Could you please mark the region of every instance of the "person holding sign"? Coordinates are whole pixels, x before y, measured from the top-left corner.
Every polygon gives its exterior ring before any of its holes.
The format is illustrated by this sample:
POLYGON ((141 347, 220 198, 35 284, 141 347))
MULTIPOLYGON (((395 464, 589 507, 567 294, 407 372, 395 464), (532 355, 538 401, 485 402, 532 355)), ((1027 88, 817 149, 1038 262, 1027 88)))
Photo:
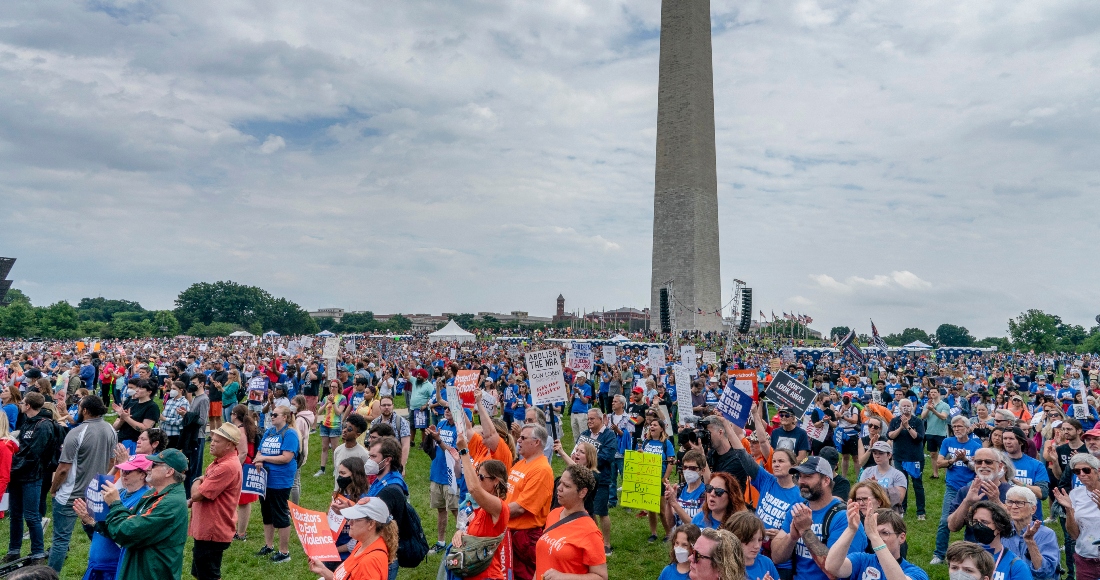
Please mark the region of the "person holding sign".
MULTIPOLYGON (((461 468, 467 482, 474 482, 468 486, 470 494, 479 506, 469 519, 465 533, 461 530, 457 530, 452 540, 452 550, 462 548, 464 535, 480 538, 492 538, 507 534, 509 511, 506 507, 508 470, 504 463, 494 459, 489 459, 475 466, 468 449, 466 440, 460 436, 456 441, 456 447, 459 451, 461 468)), ((479 574, 467 577, 467 580, 504 580, 507 576, 506 558, 510 558, 511 552, 504 540, 497 545, 492 561, 486 570, 479 574)))
POLYGON ((266 468, 268 476, 266 495, 260 498, 261 512, 264 525, 265 545, 256 555, 263 557, 270 556, 272 562, 281 563, 290 561, 289 542, 291 524, 288 500, 298 467, 296 457, 300 449, 297 429, 288 423, 294 420, 294 412, 288 407, 277 407, 273 415, 272 426, 267 429, 262 437, 259 451, 252 462, 258 468, 266 468), (273 547, 276 529, 279 534, 279 548, 277 552, 273 547))
MULTIPOLYGON (((649 418, 645 432, 646 438, 638 445, 638 451, 645 453, 655 454, 661 456, 661 463, 664 467, 662 471, 662 496, 668 481, 672 474, 676 458, 676 453, 671 441, 668 440, 663 422, 657 418, 649 418)), ((648 516, 651 535, 648 540, 651 544, 658 539, 656 532, 658 513, 649 510, 648 516)), ((668 532, 668 523, 665 518, 661 518, 665 536, 668 532)))
MULTIPOLYGON (((94 530, 96 520, 85 502, 85 510, 77 513, 91 539, 88 565, 83 580, 114 580, 117 575, 122 552, 118 545, 104 535, 94 530)), ((149 489, 145 481, 146 476, 153 465, 144 455, 138 455, 131 460, 116 466, 121 472, 119 498, 125 508, 132 509, 149 489)), ((102 505, 104 511, 108 506, 102 505)))
POLYGON ((243 469, 237 455, 237 447, 241 439, 241 431, 230 422, 211 432, 210 451, 215 460, 207 467, 205 474, 195 479, 192 485, 190 505, 193 511, 188 533, 194 540, 191 574, 199 580, 218 580, 221 576, 221 564, 224 551, 229 547, 236 532, 237 505, 242 489, 243 469))
POLYGON ((310 558, 309 570, 327 580, 383 580, 388 578, 390 563, 396 561, 398 542, 398 527, 390 514, 386 503, 377 498, 370 498, 367 502, 342 509, 340 513, 348 523, 349 534, 357 543, 357 549, 334 571, 329 571, 324 562, 316 558, 310 558))

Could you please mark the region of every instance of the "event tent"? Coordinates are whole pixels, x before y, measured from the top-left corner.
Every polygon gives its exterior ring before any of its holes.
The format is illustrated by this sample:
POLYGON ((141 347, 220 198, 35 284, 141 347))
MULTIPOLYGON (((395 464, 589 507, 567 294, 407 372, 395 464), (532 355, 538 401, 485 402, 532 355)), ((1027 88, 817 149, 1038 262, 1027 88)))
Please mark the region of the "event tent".
POLYGON ((273 330, 269 330, 262 335, 265 337, 274 337, 281 336, 279 333, 273 330))
POLYGON ((228 335, 231 337, 252 337, 255 336, 248 332, 243 330, 238 330, 228 335))
POLYGON ((323 337, 331 337, 336 335, 328 330, 324 330, 316 334, 316 336, 323 337))
POLYGON ((429 342, 438 342, 442 341, 449 342, 467 342, 475 340, 475 335, 463 329, 452 319, 448 323, 445 327, 428 335, 429 342))
POLYGON ((630 339, 620 333, 608 339, 609 342, 613 342, 617 343, 622 342, 630 342, 630 339))
POLYGON ((918 340, 905 345, 901 348, 905 349, 918 350, 929 350, 933 347, 918 340))

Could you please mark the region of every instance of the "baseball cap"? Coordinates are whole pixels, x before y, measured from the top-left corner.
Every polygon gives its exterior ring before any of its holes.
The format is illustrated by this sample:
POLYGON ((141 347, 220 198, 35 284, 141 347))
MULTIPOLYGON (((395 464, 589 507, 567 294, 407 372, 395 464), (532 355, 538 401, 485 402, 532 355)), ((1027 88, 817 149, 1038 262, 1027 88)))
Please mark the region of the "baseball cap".
POLYGON ((167 465, 177 472, 182 473, 186 471, 188 466, 188 461, 181 451, 173 448, 169 448, 159 453, 147 456, 147 459, 153 463, 162 463, 167 465))
POLYGON ((128 471, 139 470, 147 472, 152 468, 153 462, 149 460, 147 456, 142 454, 137 454, 128 461, 115 466, 120 471, 128 471))
POLYGON ((633 393, 643 393, 644 391, 643 387, 635 386, 632 390, 633 393))
POLYGON ((578 371, 575 376, 578 378, 586 379, 587 377, 587 373, 583 371, 578 371))
POLYGON ((880 440, 873 444, 871 448, 872 451, 878 451, 886 453, 892 453, 892 445, 888 442, 880 440))
POLYGON ((789 473, 792 475, 798 474, 805 475, 817 473, 825 476, 831 479, 835 476, 832 468, 828 461, 820 457, 810 457, 800 465, 790 468, 789 473))
POLYGON ((234 444, 238 444, 240 440, 240 429, 235 425, 231 423, 223 423, 219 428, 212 431, 211 434, 216 434, 226 439, 234 444))
POLYGON ((364 504, 358 504, 341 510, 340 514, 348 520, 368 518, 384 524, 388 523, 393 520, 389 510, 384 501, 377 498, 371 498, 364 504))
POLYGON ((1082 437, 1100 437, 1100 428, 1094 428, 1087 431, 1085 431, 1082 437))

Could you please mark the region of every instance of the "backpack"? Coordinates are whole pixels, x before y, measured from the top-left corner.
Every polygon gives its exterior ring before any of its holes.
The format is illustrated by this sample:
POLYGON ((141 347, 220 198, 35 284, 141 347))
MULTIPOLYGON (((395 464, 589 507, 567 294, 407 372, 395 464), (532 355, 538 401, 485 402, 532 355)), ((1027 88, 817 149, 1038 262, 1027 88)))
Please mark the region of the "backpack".
POLYGON ((824 515, 822 522, 822 543, 828 546, 828 543, 831 537, 831 526, 829 525, 834 516, 842 511, 846 511, 846 506, 844 502, 838 501, 831 506, 824 515))
POLYGON ((408 529, 410 533, 408 538, 398 540, 397 560, 401 568, 415 568, 424 560, 429 549, 418 513, 409 502, 406 495, 405 517, 399 524, 399 528, 403 530, 408 529))

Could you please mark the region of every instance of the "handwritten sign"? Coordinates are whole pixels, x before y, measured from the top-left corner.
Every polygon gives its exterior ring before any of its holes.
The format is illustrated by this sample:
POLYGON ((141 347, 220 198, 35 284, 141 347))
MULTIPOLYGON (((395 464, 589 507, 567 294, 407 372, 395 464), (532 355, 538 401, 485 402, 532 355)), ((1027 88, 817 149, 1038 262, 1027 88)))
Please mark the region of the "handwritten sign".
POLYGON ((748 420, 753 399, 753 387, 750 381, 740 381, 730 378, 715 409, 721 413, 735 425, 744 428, 748 420))
POLYGON ((659 374, 659 370, 665 366, 666 358, 664 347, 649 347, 647 351, 649 367, 655 375, 659 374))
POLYGON ((109 507, 102 497, 101 485, 114 479, 107 475, 97 475, 88 485, 85 495, 85 500, 88 512, 93 515, 95 521, 105 521, 109 511, 109 507))
POLYGON ((467 408, 471 409, 476 407, 476 394, 480 372, 477 370, 460 370, 454 380, 454 385, 460 399, 463 408, 467 408))
POLYGON ((691 385, 691 379, 689 370, 678 364, 673 366, 673 375, 675 379, 678 412, 680 425, 684 424, 687 417, 693 416, 691 385))
POLYGON ((681 348, 680 356, 682 364, 691 371, 691 376, 696 376, 698 372, 698 366, 695 348, 693 345, 683 345, 681 348))
POLYGON ((333 336, 326 338, 323 348, 322 358, 327 359, 333 359, 338 358, 340 346, 340 341, 339 337, 333 336))
POLYGON ((624 452, 624 472, 619 505, 660 513, 661 504, 662 464, 662 455, 628 450, 624 452))
POLYGON ((617 356, 616 347, 613 345, 606 345, 602 347, 602 358, 604 363, 609 365, 613 365, 617 363, 617 356))
POLYGON ((563 403, 567 399, 568 391, 564 378, 560 357, 558 351, 553 349, 525 353, 525 361, 531 385, 532 402, 535 406, 551 403, 563 403))
POLYGON ((291 518, 294 523, 295 529, 307 557, 325 561, 340 562, 340 557, 333 536, 329 527, 327 514, 306 509, 292 502, 288 502, 291 518))
MULTIPOLYGON (((446 386, 446 391, 447 405, 451 413, 457 432, 459 436, 465 437, 465 421, 466 413, 463 402, 457 391, 457 386, 453 383, 446 386)), ((453 446, 453 441, 448 444, 453 446)))
POLYGON ((508 346, 507 352, 510 357, 516 357, 521 356, 517 345, 512 344, 508 346))
POLYGON ((582 371, 590 375, 594 367, 594 355, 590 344, 577 342, 573 344, 573 348, 568 353, 570 361, 569 368, 578 371, 582 371))
POLYGON ((258 468, 254 465, 245 463, 242 467, 243 472, 241 493, 250 493, 266 497, 267 479, 267 473, 265 469, 258 468))
POLYGON ((702 351, 702 363, 709 365, 713 365, 717 364, 717 353, 714 351, 702 351))

